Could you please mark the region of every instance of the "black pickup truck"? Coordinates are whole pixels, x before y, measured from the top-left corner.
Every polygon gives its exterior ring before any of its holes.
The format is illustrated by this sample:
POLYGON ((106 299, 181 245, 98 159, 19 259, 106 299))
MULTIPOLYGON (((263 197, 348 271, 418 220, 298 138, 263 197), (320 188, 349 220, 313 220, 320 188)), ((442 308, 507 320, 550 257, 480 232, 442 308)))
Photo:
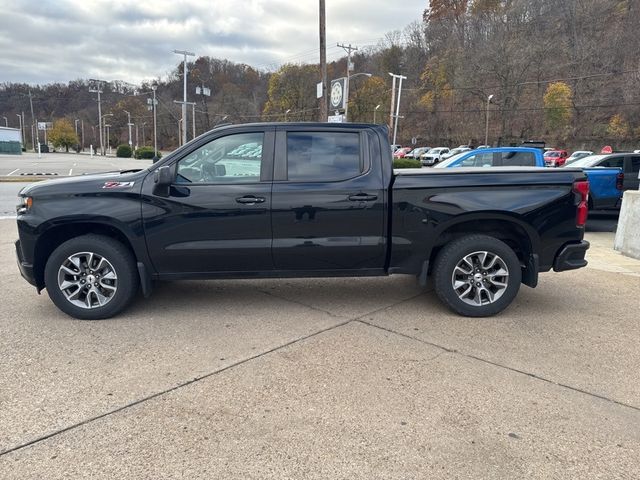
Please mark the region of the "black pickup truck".
POLYGON ((363 124, 265 123, 226 126, 213 130, 189 142, 147 169, 80 176, 32 184, 20 192, 17 221, 20 239, 15 243, 20 272, 40 292, 45 286, 52 301, 65 313, 80 319, 105 319, 122 311, 133 299, 140 287, 145 297, 151 294, 153 280, 233 278, 367 276, 411 274, 425 285, 430 275, 439 298, 454 311, 465 316, 488 316, 500 312, 512 302, 522 283, 535 288, 539 272, 568 270, 583 267, 588 243, 583 240, 588 198, 588 182, 581 170, 521 168, 394 170, 385 127, 363 124))

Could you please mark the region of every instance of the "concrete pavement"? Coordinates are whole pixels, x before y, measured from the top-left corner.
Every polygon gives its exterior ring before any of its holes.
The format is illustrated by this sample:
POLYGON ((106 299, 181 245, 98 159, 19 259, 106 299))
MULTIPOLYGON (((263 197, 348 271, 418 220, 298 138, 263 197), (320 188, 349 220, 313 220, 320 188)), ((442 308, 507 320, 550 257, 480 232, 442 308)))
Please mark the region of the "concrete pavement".
POLYGON ((162 284, 148 300, 139 299, 127 313, 109 321, 85 322, 69 319, 19 278, 13 257, 14 221, 0 221, 0 262, 6 275, 0 276, 0 357, 0 478, 447 478, 634 478, 640 467, 640 325, 637 321, 640 281, 631 267, 623 274, 607 271, 606 240, 599 237, 590 253, 602 251, 603 262, 575 272, 543 274, 538 289, 523 287, 511 309, 489 320, 457 317, 441 306, 432 291, 420 289, 410 277, 350 279, 181 282, 162 284))

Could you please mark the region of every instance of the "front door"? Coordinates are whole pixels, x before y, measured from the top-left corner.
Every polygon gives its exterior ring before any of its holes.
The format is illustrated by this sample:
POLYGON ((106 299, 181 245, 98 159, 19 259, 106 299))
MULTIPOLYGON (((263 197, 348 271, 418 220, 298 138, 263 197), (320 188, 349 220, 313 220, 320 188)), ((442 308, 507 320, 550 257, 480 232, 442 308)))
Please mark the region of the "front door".
POLYGON ((338 274, 383 269, 385 258, 385 202, 380 155, 369 155, 369 141, 378 141, 377 137, 370 138, 368 133, 352 129, 295 127, 277 131, 272 207, 273 253, 275 268, 279 270, 304 270, 327 274, 332 271, 338 274))
POLYGON ((219 131, 208 139, 195 144, 193 149, 171 164, 175 175, 168 197, 155 196, 153 174, 147 177, 143 186, 143 220, 148 249, 156 271, 161 274, 209 274, 235 272, 242 273, 268 271, 274 269, 271 254, 271 183, 274 137, 274 129, 264 128, 225 134, 219 131))

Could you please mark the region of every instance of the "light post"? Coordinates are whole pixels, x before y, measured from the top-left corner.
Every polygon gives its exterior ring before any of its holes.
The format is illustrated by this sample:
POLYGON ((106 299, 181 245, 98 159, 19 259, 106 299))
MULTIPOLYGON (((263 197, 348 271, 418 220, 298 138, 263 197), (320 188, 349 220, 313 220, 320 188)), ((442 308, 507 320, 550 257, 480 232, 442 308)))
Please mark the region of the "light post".
POLYGON ((348 115, 349 95, 349 90, 350 92, 349 84, 351 79, 358 76, 365 76, 369 78, 373 75, 370 73, 359 72, 361 73, 357 73, 350 75, 348 75, 345 82, 345 119, 344 119, 346 123, 348 120, 348 115))
POLYGON ((6 116, 3 116, 5 122, 5 126, 8 127, 8 120, 6 116))
POLYGON ((107 134, 107 130, 105 124, 105 117, 109 116, 113 116, 113 114, 112 113, 108 113, 103 115, 102 115, 100 121, 101 119, 100 137, 101 135, 101 153, 103 156, 106 155, 106 150, 103 143, 102 144, 103 129, 105 130, 105 134, 107 134))
POLYGON ((22 147, 24 147, 24 143, 23 124, 23 120, 21 115, 19 114, 15 114, 18 116, 19 120, 20 129, 21 137, 21 141, 22 147))
POLYGON ((402 87, 402 81, 408 77, 389 72, 389 74, 393 79, 392 90, 391 119, 395 119, 394 123, 393 144, 394 145, 396 144, 398 124, 400 103, 402 87), (397 99, 395 116, 393 114, 393 105, 395 90, 396 79, 399 79, 398 95, 397 99))
POLYGON ((376 116, 377 110, 382 106, 379 104, 374 108, 373 123, 374 124, 376 124, 376 116))
POLYGON ((489 119, 489 106, 494 95, 492 94, 487 97, 486 112, 485 134, 485 140, 484 145, 488 145, 488 139, 489 119))
POLYGON ((110 140, 109 137, 109 128, 112 126, 109 124, 105 124, 106 134, 107 149, 109 154, 111 154, 110 140))
POLYGON ((143 122, 141 126, 142 130, 142 145, 145 146, 146 146, 145 128, 145 127, 147 123, 145 122, 143 122))
POLYGON ((131 123, 130 112, 123 110, 127 115, 128 135, 128 143, 130 148, 132 148, 132 132, 131 128, 133 124, 131 123))
POLYGON ((291 109, 287 109, 285 112, 285 123, 288 119, 288 115, 291 111, 291 109))
POLYGON ((195 56, 195 53, 179 50, 174 50, 173 53, 181 55, 184 57, 183 64, 183 91, 182 114, 182 144, 187 144, 187 131, 186 127, 187 107, 187 69, 188 71, 187 62, 187 56, 195 56))

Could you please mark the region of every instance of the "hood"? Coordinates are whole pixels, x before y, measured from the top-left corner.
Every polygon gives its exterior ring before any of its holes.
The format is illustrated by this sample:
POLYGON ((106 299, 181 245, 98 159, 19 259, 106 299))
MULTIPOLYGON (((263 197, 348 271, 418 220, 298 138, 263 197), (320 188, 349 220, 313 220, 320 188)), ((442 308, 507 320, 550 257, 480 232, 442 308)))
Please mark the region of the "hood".
POLYGON ((35 182, 28 185, 19 192, 19 195, 36 197, 45 195, 75 193, 81 193, 89 191, 94 192, 98 190, 113 191, 124 191, 139 190, 141 186, 142 181, 149 172, 146 170, 126 170, 120 171, 108 172, 65 177, 35 182))

